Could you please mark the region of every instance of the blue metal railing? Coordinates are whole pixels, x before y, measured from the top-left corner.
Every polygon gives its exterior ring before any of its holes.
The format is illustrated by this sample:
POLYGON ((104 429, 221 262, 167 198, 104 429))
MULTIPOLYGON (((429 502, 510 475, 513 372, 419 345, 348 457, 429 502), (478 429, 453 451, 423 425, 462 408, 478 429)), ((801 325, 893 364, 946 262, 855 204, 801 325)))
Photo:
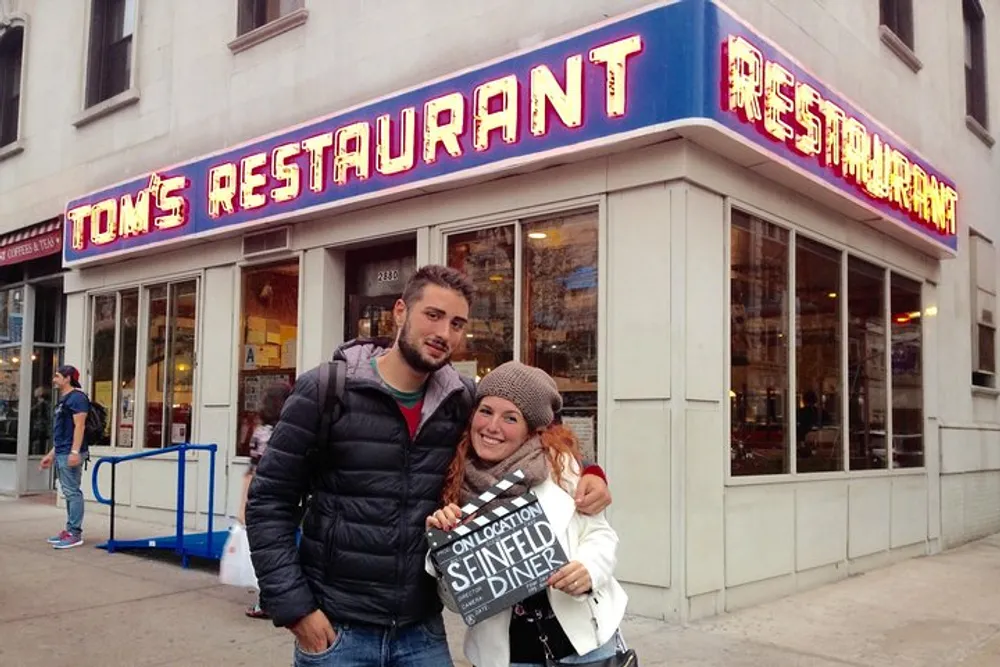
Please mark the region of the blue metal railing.
POLYGON ((161 449, 117 456, 107 456, 99 458, 93 467, 92 474, 92 488, 96 501, 110 506, 110 533, 108 543, 108 551, 113 553, 115 544, 115 513, 116 467, 118 463, 178 452, 176 527, 176 551, 181 554, 185 566, 187 562, 187 554, 184 550, 184 523, 185 503, 186 451, 208 451, 210 456, 207 529, 207 552, 212 553, 215 483, 216 454, 218 448, 216 444, 201 445, 185 443, 161 449), (98 482, 98 472, 105 463, 111 463, 111 498, 106 498, 100 492, 98 482))

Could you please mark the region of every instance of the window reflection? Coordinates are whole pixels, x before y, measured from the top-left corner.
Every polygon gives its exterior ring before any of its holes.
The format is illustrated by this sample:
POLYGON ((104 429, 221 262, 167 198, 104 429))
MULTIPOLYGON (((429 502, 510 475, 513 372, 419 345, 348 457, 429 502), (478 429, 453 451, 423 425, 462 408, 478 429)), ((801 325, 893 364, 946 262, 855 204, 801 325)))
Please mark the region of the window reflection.
POLYGON ((731 465, 733 475, 775 474, 789 472, 787 399, 789 390, 788 325, 787 293, 788 285, 788 235, 785 230, 734 209, 732 213, 731 246, 731 465))
POLYGON ((457 351, 453 357, 455 368, 470 377, 480 378, 498 365, 513 359, 514 331, 514 282, 515 228, 511 225, 449 236, 448 241, 448 265, 466 274, 476 287, 476 294, 470 306, 470 320, 466 328, 466 342, 464 350, 457 351))
POLYGON ((842 470, 843 450, 841 431, 841 376, 840 291, 841 253, 829 247, 801 237, 796 239, 796 450, 798 473, 842 470))
POLYGON ((850 459, 849 466, 852 470, 887 468, 886 446, 886 349, 884 275, 883 269, 851 256, 848 265, 848 390, 850 435, 849 440, 850 459))
POLYGON ((119 363, 119 386, 117 419, 118 425, 115 445, 119 447, 132 447, 134 436, 137 343, 138 333, 139 298, 138 289, 121 292, 121 309, 119 363))
POLYGON ((54 408, 58 398, 52 384, 52 376, 61 363, 61 348, 35 347, 32 357, 32 388, 29 437, 29 456, 43 456, 52 446, 52 432, 54 408))
MULTIPOLYGON (((110 413, 113 403, 116 323, 117 319, 117 294, 107 294, 94 297, 91 367, 91 384, 88 394, 91 399, 105 407, 110 413)), ((110 431, 106 431, 95 445, 110 446, 110 431)))
POLYGON ((158 448, 188 442, 191 434, 192 416, 193 374, 196 324, 197 284, 194 280, 181 283, 154 286, 148 289, 148 347, 146 377, 146 412, 144 445, 148 448, 158 448))
POLYGON ((924 465, 923 429, 922 342, 922 315, 920 283, 893 274, 891 278, 892 383, 892 432, 894 467, 920 467, 924 465))
POLYGON ((577 434, 583 455, 589 460, 596 460, 595 435, 597 431, 597 390, 598 220, 595 212, 526 224, 522 229, 523 248, 522 297, 522 362, 544 369, 555 379, 563 398, 562 422, 577 434))
POLYGON ((238 456, 248 456, 251 436, 257 425, 257 415, 261 399, 270 385, 282 382, 291 384, 295 379, 298 337, 299 261, 295 261, 265 266, 244 268, 242 276, 242 307, 241 314, 242 332, 241 349, 243 353, 239 370, 239 428, 236 452, 238 456))

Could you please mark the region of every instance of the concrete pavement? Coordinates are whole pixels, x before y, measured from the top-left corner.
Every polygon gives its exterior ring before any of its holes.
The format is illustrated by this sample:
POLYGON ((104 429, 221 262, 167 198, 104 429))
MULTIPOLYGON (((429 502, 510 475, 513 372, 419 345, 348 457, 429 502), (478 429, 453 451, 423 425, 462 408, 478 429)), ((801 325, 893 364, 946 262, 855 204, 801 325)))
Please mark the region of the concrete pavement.
MULTIPOLYGON (((92 546, 107 535, 107 519, 91 512, 86 519, 88 546, 57 553, 43 539, 61 528, 64 512, 40 501, 0 499, 0 667, 220 665, 290 665, 291 636, 267 622, 248 619, 241 613, 252 597, 244 591, 219 585, 216 573, 208 569, 182 570, 175 559, 155 559, 125 554, 110 555, 92 546)), ((775 602, 682 627, 646 619, 628 618, 623 627, 630 644, 638 650, 642 665, 759 667, 934 666, 982 667, 1000 665, 1000 535, 941 555, 913 560, 775 602)), ((120 519, 117 529, 122 538, 169 533, 169 528, 120 519)), ((461 622, 448 616, 454 654, 460 656, 461 622)))

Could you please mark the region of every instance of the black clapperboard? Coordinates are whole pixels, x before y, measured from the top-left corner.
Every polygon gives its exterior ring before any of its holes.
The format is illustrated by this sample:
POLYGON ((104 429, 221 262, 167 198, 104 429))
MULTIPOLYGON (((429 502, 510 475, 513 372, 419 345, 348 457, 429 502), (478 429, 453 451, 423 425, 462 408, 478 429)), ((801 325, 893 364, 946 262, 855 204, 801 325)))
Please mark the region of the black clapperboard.
POLYGON ((535 494, 531 491, 515 498, 501 500, 494 508, 480 513, 481 508, 525 477, 520 469, 506 476, 476 499, 462 507, 463 517, 474 517, 450 531, 430 529, 427 534, 432 560, 467 626, 471 626, 545 589, 550 576, 568 561, 535 494))

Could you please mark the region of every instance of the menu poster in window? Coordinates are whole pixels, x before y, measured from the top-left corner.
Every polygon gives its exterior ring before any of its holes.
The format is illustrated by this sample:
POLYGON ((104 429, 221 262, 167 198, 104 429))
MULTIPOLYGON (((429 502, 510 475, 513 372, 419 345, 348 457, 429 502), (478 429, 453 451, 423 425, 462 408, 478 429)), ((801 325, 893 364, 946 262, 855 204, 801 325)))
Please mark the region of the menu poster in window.
POLYGON ((562 421, 563 425, 575 434, 579 442, 579 446, 584 459, 591 461, 596 461, 596 451, 594 421, 592 417, 579 417, 563 416, 562 421))
POLYGON ((134 395, 135 391, 134 388, 123 388, 121 392, 120 426, 131 426, 134 421, 134 414, 135 402, 134 395))
POLYGON ((255 412, 258 408, 260 400, 262 376, 250 376, 244 378, 244 401, 243 410, 247 412, 255 412))
POLYGON ((171 426, 171 444, 182 444, 186 442, 187 434, 186 424, 182 423, 173 423, 171 426))
POLYGON ((121 426, 118 431, 117 446, 119 447, 128 448, 132 448, 133 432, 132 427, 121 426))

